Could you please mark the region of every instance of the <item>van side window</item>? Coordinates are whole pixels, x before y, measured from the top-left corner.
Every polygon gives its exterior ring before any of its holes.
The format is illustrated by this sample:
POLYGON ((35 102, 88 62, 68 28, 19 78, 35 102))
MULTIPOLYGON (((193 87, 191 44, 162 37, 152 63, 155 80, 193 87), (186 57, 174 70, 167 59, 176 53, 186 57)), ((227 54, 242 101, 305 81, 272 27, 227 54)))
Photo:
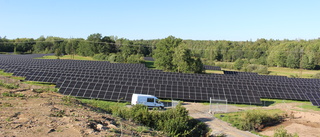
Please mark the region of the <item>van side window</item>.
POLYGON ((154 102, 154 98, 147 98, 147 102, 154 102))

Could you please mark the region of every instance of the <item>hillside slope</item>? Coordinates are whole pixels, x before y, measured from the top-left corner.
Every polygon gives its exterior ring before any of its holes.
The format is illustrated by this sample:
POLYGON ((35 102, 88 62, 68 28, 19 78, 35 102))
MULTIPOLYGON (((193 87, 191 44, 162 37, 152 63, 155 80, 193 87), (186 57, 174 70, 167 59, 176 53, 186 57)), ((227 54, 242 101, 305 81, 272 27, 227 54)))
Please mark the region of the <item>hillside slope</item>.
POLYGON ((64 96, 58 93, 52 92, 37 93, 33 90, 25 89, 17 89, 11 90, 0 87, 0 136, 22 136, 26 137, 43 136, 61 136, 68 137, 91 136, 166 136, 161 132, 157 131, 153 131, 147 128, 128 121, 123 120, 106 113, 98 109, 82 104, 76 100, 67 96, 64 96))

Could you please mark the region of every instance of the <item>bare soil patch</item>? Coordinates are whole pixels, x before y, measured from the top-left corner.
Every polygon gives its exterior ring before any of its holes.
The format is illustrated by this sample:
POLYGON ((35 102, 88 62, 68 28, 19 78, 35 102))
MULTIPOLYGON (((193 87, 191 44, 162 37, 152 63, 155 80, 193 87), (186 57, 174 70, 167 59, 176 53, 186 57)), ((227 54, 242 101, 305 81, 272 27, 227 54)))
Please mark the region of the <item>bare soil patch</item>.
POLYGON ((144 130, 139 129, 140 125, 118 118, 104 112, 98 111, 93 108, 80 103, 67 104, 62 99, 63 95, 53 92, 36 93, 28 89, 20 89, 10 90, 0 87, 0 136, 14 136, 18 137, 21 136, 25 137, 44 136, 61 136, 66 137, 97 136, 164 136, 162 132, 154 131, 150 129, 144 130), (7 97, 1 94, 5 92, 18 93, 24 94, 24 97, 7 97))
MULTIPOLYGON (((266 109, 278 109, 282 110, 286 113, 288 118, 285 119, 284 122, 274 126, 265 128, 259 133, 263 135, 269 136, 273 136, 274 132, 277 128, 284 127, 288 132, 292 134, 297 133, 301 137, 320 137, 320 111, 308 110, 296 107, 304 103, 278 103, 280 104, 273 105, 266 107, 239 107, 231 105, 228 105, 228 112, 233 112, 259 108, 266 109)), ((216 118, 211 114, 209 114, 209 105, 205 105, 201 103, 192 103, 186 102, 184 106, 188 109, 191 116, 204 122, 212 129, 212 135, 224 134, 229 137, 237 137, 258 136, 253 134, 246 131, 242 131, 237 129, 233 127, 229 124, 216 118)))

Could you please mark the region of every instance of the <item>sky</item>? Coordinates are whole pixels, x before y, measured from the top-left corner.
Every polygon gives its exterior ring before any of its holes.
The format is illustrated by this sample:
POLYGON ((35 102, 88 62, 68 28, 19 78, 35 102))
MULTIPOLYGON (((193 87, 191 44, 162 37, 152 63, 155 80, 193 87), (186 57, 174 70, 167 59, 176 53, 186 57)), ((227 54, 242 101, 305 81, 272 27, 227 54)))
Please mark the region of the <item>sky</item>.
POLYGON ((171 35, 182 39, 205 40, 225 40, 238 41, 255 40, 260 38, 271 39, 316 39, 320 37, 320 0, 89 0, 0 0, 0 11, 1 15, 0 24, 0 38, 5 36, 9 39, 24 38, 38 38, 41 36, 51 36, 67 38, 87 38, 90 34, 99 33, 103 36, 115 36, 132 40, 137 39, 160 39, 165 38, 171 35))

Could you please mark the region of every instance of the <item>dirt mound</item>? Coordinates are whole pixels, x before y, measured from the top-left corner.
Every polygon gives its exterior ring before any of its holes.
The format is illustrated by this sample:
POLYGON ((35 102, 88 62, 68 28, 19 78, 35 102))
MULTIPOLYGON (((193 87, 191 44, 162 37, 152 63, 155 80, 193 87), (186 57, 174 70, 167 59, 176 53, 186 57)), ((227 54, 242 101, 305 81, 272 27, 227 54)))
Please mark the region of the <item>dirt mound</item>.
POLYGON ((129 121, 122 120, 104 112, 94 112, 91 107, 86 106, 80 103, 69 103, 63 100, 62 99, 63 95, 53 92, 37 93, 31 90, 25 89, 8 90, 0 87, 0 136, 21 136, 25 137, 44 136, 61 136, 68 137, 91 136, 162 136, 161 132, 149 130, 142 130, 138 128, 140 126, 129 121), (10 97, 14 95, 18 95, 20 96, 10 97))

